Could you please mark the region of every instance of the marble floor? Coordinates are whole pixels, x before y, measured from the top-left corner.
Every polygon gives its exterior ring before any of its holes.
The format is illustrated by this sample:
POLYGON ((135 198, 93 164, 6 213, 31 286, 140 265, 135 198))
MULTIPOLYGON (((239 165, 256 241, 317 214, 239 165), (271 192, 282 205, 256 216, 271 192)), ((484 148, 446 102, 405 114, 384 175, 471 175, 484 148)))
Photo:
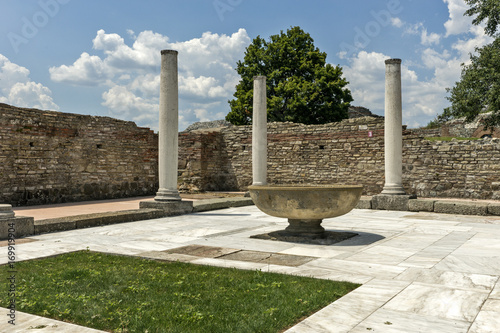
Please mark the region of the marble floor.
MULTIPOLYGON (((341 217, 324 220, 323 225, 327 230, 357 232, 358 236, 336 244, 327 246, 290 243, 249 238, 254 235, 282 229, 287 225, 286 220, 265 215, 254 206, 248 206, 179 216, 48 234, 30 237, 34 241, 16 245, 18 260, 25 260, 85 249, 104 252, 185 261, 200 264, 284 273, 360 283, 362 286, 291 328, 286 332, 472 332, 500 332, 500 217, 486 216, 464 216, 440 214, 368 210, 355 210, 341 217), (189 245, 198 245, 312 257, 298 265, 277 264, 263 261, 256 262, 178 254, 167 251, 189 245)), ((17 332, 33 332, 33 328, 38 326, 37 332, 97 332, 97 331, 17 312, 17 332)), ((12 332, 12 326, 7 324, 6 308, 1 310, 0 332, 12 332)), ((8 258, 0 255, 0 264, 6 263, 8 258)))

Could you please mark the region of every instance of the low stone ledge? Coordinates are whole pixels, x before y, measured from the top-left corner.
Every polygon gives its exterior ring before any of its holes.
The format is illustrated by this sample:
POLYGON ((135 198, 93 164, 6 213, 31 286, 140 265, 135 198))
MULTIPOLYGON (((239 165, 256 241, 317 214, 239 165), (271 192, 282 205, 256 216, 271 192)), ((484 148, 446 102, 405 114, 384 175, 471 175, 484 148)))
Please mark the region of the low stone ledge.
POLYGON ((135 210, 131 210, 111 212, 80 215, 58 218, 35 221, 34 229, 34 233, 38 234, 62 231, 90 227, 100 226, 112 224, 137 221, 164 217, 165 215, 164 211, 156 209, 139 209, 135 210))
POLYGON ((414 212, 424 211, 427 212, 433 212, 434 210, 434 206, 435 200, 423 199, 410 199, 408 203, 408 210, 414 212))
POLYGON ((372 209, 372 198, 370 197, 361 197, 358 203, 355 208, 356 209, 372 209))
POLYGON ((16 216, 18 217, 13 217, 6 219, 0 219, 0 240, 7 240, 9 237, 9 233, 11 233, 17 238, 29 236, 34 234, 34 218, 30 217, 16 216))
POLYGON ((193 212, 193 202, 191 201, 179 200, 181 201, 141 201, 139 206, 142 209, 150 208, 164 211, 164 216, 171 216, 187 214, 193 212))
POLYGON ((488 206, 488 214, 498 216, 500 216, 500 203, 490 203, 488 206))
POLYGON ((486 203, 473 202, 459 201, 436 201, 434 204, 434 212, 437 213, 453 214, 462 215, 478 215, 483 216, 488 215, 488 204, 486 203))
POLYGON ((411 196, 409 195, 394 195, 381 194, 373 196, 371 201, 372 209, 381 210, 407 211, 408 211, 408 207, 411 196))
POLYGON ((240 198, 238 197, 236 198, 223 198, 207 199, 193 202, 193 212, 200 212, 213 210, 222 209, 233 207, 239 207, 252 205, 254 204, 251 198, 244 197, 240 198))

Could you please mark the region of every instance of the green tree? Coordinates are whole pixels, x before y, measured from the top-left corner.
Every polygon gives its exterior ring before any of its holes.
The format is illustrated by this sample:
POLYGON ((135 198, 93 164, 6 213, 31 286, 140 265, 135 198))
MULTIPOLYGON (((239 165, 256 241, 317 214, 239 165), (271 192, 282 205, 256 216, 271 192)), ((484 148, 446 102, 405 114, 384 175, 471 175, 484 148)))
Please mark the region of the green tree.
POLYGON ((266 41, 259 36, 247 47, 243 62, 238 60, 237 71, 241 78, 234 94, 235 99, 229 101, 231 110, 226 117, 227 121, 237 125, 251 124, 252 114, 253 92, 253 76, 263 75, 267 77, 267 115, 268 121, 288 121, 307 124, 318 124, 339 121, 348 117, 348 108, 352 98, 350 91, 345 86, 349 83, 342 76, 342 69, 326 63, 326 54, 314 46, 312 37, 298 27, 291 27, 286 33, 270 36, 270 40, 266 41))
POLYGON ((481 111, 491 111, 492 113, 489 117, 485 119, 485 123, 489 128, 500 124, 500 36, 492 43, 481 48, 476 49, 477 55, 471 55, 471 63, 468 65, 463 65, 460 81, 451 89, 446 90, 452 94, 447 98, 452 104, 437 118, 442 122, 453 118, 466 117, 466 121, 472 121, 481 111))
POLYGON ((485 31, 488 35, 493 36, 496 32, 497 28, 500 23, 500 0, 464 0, 470 7, 465 13, 465 15, 472 16, 478 15, 473 19, 473 24, 477 25, 486 20, 486 24, 485 31))

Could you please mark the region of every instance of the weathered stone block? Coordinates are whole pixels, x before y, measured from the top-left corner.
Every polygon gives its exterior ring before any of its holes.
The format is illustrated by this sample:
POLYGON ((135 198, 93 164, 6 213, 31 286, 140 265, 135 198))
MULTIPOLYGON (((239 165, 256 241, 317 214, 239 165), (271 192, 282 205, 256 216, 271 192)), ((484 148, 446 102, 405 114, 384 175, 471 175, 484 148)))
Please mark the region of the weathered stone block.
POLYGON ((370 197, 361 197, 358 203, 355 208, 356 209, 372 209, 372 198, 370 197))
POLYGON ((411 196, 409 195, 392 195, 380 194, 372 197, 372 209, 382 210, 386 210, 407 211, 408 209, 408 203, 411 196))
POLYGON ((461 201, 436 201, 434 204, 434 212, 439 213, 453 214, 464 215, 488 215, 488 204, 486 203, 471 202, 461 201))
POLYGON ((492 215, 500 216, 500 203, 490 203, 488 206, 488 212, 491 216, 492 215))
POLYGON ((410 199, 408 203, 408 210, 410 211, 417 212, 421 211, 432 212, 434 211, 434 204, 435 200, 417 199, 410 199))
POLYGON ((68 230, 106 225, 120 223, 151 219, 158 218, 166 216, 165 211, 158 209, 137 209, 135 210, 130 210, 111 212, 88 214, 86 214, 50 219, 36 221, 34 230, 35 234, 47 233, 68 230))
POLYGON ((186 214, 193 212, 193 201, 186 201, 182 200, 180 201, 163 201, 165 202, 157 201, 144 201, 140 202, 140 208, 150 208, 159 209, 164 211, 166 216, 170 216, 186 214))
POLYGON ((7 219, 0 219, 0 240, 7 240, 8 238, 9 232, 13 234, 17 238, 29 236, 34 234, 34 217, 25 217, 19 216, 7 219))
POLYGON ((215 210, 219 209, 223 209, 231 207, 237 207, 253 205, 254 204, 251 198, 247 197, 241 198, 219 198, 196 201, 193 204, 193 211, 196 212, 215 210))
POLYGON ((34 233, 38 235, 39 234, 63 231, 76 229, 76 220, 68 220, 64 218, 60 219, 54 219, 38 220, 34 222, 34 233))

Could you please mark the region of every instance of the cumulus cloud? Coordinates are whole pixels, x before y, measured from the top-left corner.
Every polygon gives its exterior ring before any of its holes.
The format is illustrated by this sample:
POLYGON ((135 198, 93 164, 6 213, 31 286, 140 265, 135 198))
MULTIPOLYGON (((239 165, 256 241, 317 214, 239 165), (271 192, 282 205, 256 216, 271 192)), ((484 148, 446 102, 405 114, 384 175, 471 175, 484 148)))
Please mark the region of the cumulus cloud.
MULTIPOLYGON (((462 64, 470 62, 470 54, 475 52, 476 48, 481 47, 492 42, 492 38, 486 35, 482 26, 472 25, 472 18, 463 15, 467 8, 463 0, 443 0, 449 10, 449 19, 442 24, 446 32, 442 34, 429 31, 423 22, 409 23, 393 18, 392 25, 402 29, 403 35, 409 38, 419 38, 423 47, 414 49, 419 58, 402 62, 403 122, 411 127, 424 126, 450 104, 445 98, 447 95, 446 88, 451 88, 460 78, 462 64), (412 67, 423 68, 431 75, 419 77, 412 67)), ((349 82, 354 100, 353 104, 366 106, 376 113, 383 115, 384 109, 384 95, 385 67, 384 60, 391 56, 382 53, 362 51, 348 59, 348 66, 344 66, 344 73, 349 82)))
POLYGON ((396 17, 392 17, 391 20, 391 25, 397 27, 397 28, 401 28, 404 24, 404 23, 400 18, 396 17))
POLYGON ((440 35, 436 33, 432 33, 428 34, 427 31, 427 29, 423 28, 421 34, 421 43, 422 45, 426 45, 439 44, 441 37, 440 35))
POLYGON ((445 4, 447 4, 449 12, 449 20, 443 24, 446 30, 446 37, 452 35, 456 35, 468 32, 471 26, 472 18, 468 16, 463 15, 468 8, 468 7, 463 0, 443 0, 445 4))
POLYGON ((127 31, 128 36, 134 40, 132 46, 127 45, 124 38, 115 33, 107 33, 100 29, 93 41, 93 49, 101 52, 105 56, 93 55, 85 52, 71 65, 63 65, 49 69, 53 81, 77 85, 100 85, 109 89, 101 95, 103 99, 102 105, 108 108, 111 115, 136 121, 141 125, 156 128, 160 75, 160 49, 173 49, 178 51, 180 112, 180 129, 195 121, 221 119, 229 110, 221 113, 221 108, 228 108, 227 103, 223 105, 231 96, 240 78, 234 69, 237 60, 242 58, 244 51, 251 41, 245 29, 240 29, 230 36, 204 32, 201 37, 181 42, 170 42, 168 37, 151 31, 144 31, 137 34, 131 30, 127 31))
POLYGON ((13 63, 6 57, 0 54, 0 102, 13 105, 20 107, 31 107, 35 108, 57 110, 59 109, 58 105, 53 102, 51 90, 40 83, 36 83, 29 78, 30 71, 26 68, 13 63))
MULTIPOLYGON (((348 66, 344 67, 344 72, 349 81, 352 94, 356 105, 362 105, 367 107, 376 113, 382 115, 384 114, 385 82, 385 60, 391 57, 382 53, 361 51, 355 57, 351 58, 348 66)), ((403 62, 401 68, 403 103, 403 122, 411 126, 425 125, 426 119, 436 114, 436 108, 441 110, 444 106, 444 98, 445 89, 440 81, 434 77, 434 78, 428 81, 420 80, 416 72, 412 70, 403 62)))
POLYGON ((52 80, 56 82, 60 82, 75 85, 95 86, 103 83, 113 76, 113 74, 110 70, 98 56, 91 56, 85 52, 70 66, 63 65, 59 67, 52 67, 48 69, 52 80))

